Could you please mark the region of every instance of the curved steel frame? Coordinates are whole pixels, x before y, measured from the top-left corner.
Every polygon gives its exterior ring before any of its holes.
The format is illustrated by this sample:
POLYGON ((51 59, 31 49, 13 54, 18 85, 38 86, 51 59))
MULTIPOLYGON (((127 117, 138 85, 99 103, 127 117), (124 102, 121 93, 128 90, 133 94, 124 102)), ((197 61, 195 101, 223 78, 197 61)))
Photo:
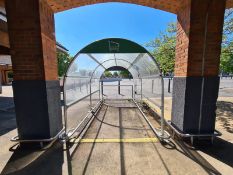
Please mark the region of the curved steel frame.
MULTIPOLYGON (((95 72, 101 65, 104 65, 102 64, 109 61, 116 60, 114 59, 109 59, 102 62, 102 63, 95 68, 90 79, 92 79, 95 72)), ((131 65, 132 65, 129 61, 122 59, 116 59, 118 60, 124 61, 130 64, 131 65)), ((135 70, 139 73, 137 74, 140 75, 139 71, 137 70, 135 70)), ((122 67, 126 69, 128 68, 121 66, 122 67)), ((131 74, 131 75, 133 74, 129 71, 131 74)), ((134 77, 133 76, 133 78, 134 78, 134 77)), ((140 78, 140 77, 139 76, 139 78, 140 78)))
MULTIPOLYGON (((161 70, 159 65, 153 56, 143 47, 134 42, 130 41, 131 42, 138 45, 140 47, 146 50, 148 52, 146 52, 150 57, 155 64, 159 70, 160 72, 161 86, 161 105, 159 106, 161 110, 161 134, 159 135, 161 139, 164 139, 165 134, 164 129, 164 123, 165 125, 164 118, 164 79, 163 79, 161 70)), ((65 133, 67 133, 67 110, 69 106, 67 106, 66 99, 66 94, 64 89, 66 82, 66 78, 69 77, 67 74, 71 66, 76 59, 79 55, 82 50, 87 47, 87 46, 82 49, 75 55, 73 60, 71 62, 65 74, 63 82, 63 91, 64 109, 64 115, 65 129, 65 133)), ((102 63, 98 65, 94 70, 91 77, 90 78, 90 82, 91 82, 92 79, 95 71, 96 71, 98 67, 102 65, 104 63, 102 63)), ((140 76, 139 78, 141 81, 141 92, 142 90, 142 78, 144 78, 140 76)), ((131 64, 133 64, 123 59, 119 59, 117 60, 122 60, 127 62, 131 64)), ((94 42, 88 45, 89 46, 92 44, 99 41, 97 41, 94 42)), ((142 96, 142 91, 141 93, 141 98, 142 96)), ((90 88, 91 88, 91 84, 90 84, 90 88)), ((109 60, 104 61, 105 62, 109 60)), ((100 41, 102 40, 98 40, 100 41)))

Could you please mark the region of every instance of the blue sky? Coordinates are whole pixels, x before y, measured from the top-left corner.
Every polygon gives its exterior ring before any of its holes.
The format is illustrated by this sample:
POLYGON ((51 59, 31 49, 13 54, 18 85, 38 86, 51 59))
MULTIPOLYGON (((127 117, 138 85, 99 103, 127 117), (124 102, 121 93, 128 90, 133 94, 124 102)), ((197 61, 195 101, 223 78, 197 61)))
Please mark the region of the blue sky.
POLYGON ((166 26, 170 22, 176 21, 176 15, 162 11, 147 7, 137 5, 122 3, 105 3, 101 4, 91 5, 73 9, 55 14, 56 33, 56 37, 57 41, 64 45, 68 49, 71 55, 75 55, 77 52, 88 44, 94 41, 105 38, 114 37, 125 38, 136 42, 143 45, 157 36, 158 36, 159 32, 165 30, 166 26))

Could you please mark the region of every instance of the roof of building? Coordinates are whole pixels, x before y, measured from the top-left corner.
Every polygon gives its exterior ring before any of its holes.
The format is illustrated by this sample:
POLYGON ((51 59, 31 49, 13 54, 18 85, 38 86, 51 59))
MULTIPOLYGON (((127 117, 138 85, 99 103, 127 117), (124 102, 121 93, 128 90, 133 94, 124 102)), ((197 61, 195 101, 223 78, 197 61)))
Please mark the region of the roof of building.
POLYGON ((11 56, 7 55, 0 55, 0 65, 12 65, 11 58, 11 56))
MULTIPOLYGON (((0 55, 0 65, 12 65, 11 56, 9 55, 0 55)), ((68 51, 68 49, 66 48, 58 42, 56 42, 56 46, 59 51, 67 53, 68 51)))
POLYGON ((57 49, 63 52, 66 52, 66 54, 69 50, 61 44, 58 42, 56 42, 57 49))

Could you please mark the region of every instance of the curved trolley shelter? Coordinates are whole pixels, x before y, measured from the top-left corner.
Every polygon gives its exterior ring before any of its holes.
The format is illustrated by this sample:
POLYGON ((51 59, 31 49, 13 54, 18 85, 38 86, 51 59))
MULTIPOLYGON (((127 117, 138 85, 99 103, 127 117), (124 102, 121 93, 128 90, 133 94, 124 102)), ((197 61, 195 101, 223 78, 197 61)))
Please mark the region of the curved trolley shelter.
POLYGON ((155 105, 161 110, 161 128, 162 132, 157 132, 157 136, 163 137, 164 131, 163 132, 164 118, 164 87, 160 69, 155 59, 145 48, 134 42, 125 39, 115 38, 108 38, 91 43, 76 54, 67 71, 64 78, 64 116, 66 132, 69 137, 73 134, 89 115, 91 115, 105 99, 101 86, 101 78, 105 70, 113 68, 123 68, 128 70, 131 74, 133 78, 133 95, 129 98, 138 106, 137 102, 143 100, 148 100, 155 105), (76 116, 76 120, 71 122, 72 114, 69 114, 69 109, 75 106, 81 110, 76 116), (83 110, 85 112, 90 111, 85 115, 81 114, 83 110))

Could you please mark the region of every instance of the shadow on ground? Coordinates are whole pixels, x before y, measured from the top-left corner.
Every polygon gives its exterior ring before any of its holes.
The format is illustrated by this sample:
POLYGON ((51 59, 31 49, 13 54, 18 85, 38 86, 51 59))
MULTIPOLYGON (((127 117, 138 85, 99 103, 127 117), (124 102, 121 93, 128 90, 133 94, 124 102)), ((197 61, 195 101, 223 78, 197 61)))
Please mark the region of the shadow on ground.
POLYGON ((233 144, 224 140, 220 138, 216 138, 213 145, 211 146, 201 146, 197 147, 199 150, 203 152, 220 161, 230 166, 231 167, 233 167, 233 144))
POLYGON ((13 97, 0 97, 0 136, 3 135, 16 128, 16 123, 14 107, 13 97))
POLYGON ((46 150, 39 150, 41 151, 36 150, 20 149, 20 147, 17 148, 7 163, 1 174, 2 175, 43 175, 62 175, 63 153, 63 146, 59 143, 55 143, 50 149, 46 150))
POLYGON ((216 114, 217 112, 217 116, 216 120, 220 122, 220 124, 227 132, 232 133, 233 133, 233 103, 225 101, 218 101, 217 104, 217 109, 216 114))
MULTIPOLYGON (((64 159, 64 153, 63 146, 59 143, 55 143, 50 149, 42 151, 28 150, 16 149, 10 159, 7 163, 1 174, 2 175, 27 175, 31 174, 35 175, 48 174, 62 175, 62 167, 64 159)), ((201 151, 222 162, 233 168, 233 144, 224 140, 217 138, 212 146, 197 146, 196 148, 201 151)), ((208 174, 221 174, 194 149, 190 149, 181 141, 175 141, 178 146, 177 148, 173 143, 173 149, 175 149, 186 156, 194 161, 204 168, 208 174)), ((218 105, 217 116, 218 114, 217 120, 221 120, 221 124, 229 133, 233 133, 233 128, 232 124, 233 118, 233 103, 223 101, 219 101, 217 105, 218 105)), ((84 166, 82 170, 82 174, 85 174, 89 165, 91 156, 96 145, 94 143, 90 146, 89 153, 86 158, 82 158, 83 163, 84 161, 84 166)), ((120 165, 121 175, 126 173, 125 167, 124 151, 124 144, 120 143, 120 165)), ((124 138, 124 129, 122 123, 122 112, 120 107, 119 109, 119 128, 120 138, 124 138)), ((68 169, 68 174, 74 174, 72 170, 72 153, 71 155, 67 149, 68 169)), ((100 119, 100 124, 98 128, 96 133, 95 138, 98 138, 99 133, 105 118, 106 110, 100 119)), ((167 174, 171 174, 166 163, 160 155, 160 158, 164 165, 167 171, 167 174)), ((2 113, 7 112, 9 113, 11 111, 0 111, 0 125, 2 122, 2 113)), ((156 147, 155 148, 158 154, 160 154, 156 147)), ((0 135, 2 134, 0 129, 0 135)), ((15 125, 13 128, 17 127, 15 125)), ((76 152, 74 150, 73 154, 76 152)))

